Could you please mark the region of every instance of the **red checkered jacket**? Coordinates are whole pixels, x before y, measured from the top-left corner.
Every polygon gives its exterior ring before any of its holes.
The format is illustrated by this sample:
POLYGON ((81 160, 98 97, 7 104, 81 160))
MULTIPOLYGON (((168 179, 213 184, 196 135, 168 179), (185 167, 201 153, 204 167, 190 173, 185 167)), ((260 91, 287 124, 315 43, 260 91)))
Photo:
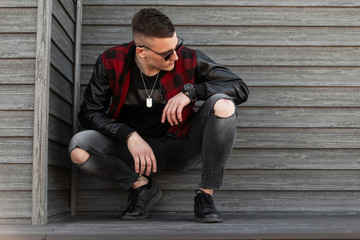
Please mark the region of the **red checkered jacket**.
MULTIPOLYGON (((109 115, 118 121, 121 107, 122 107, 125 101, 130 81, 130 74, 129 63, 126 58, 127 58, 130 48, 135 46, 132 41, 130 44, 116 46, 104 52, 101 56, 107 74, 109 78, 109 82, 111 90, 113 93, 112 100, 109 111, 109 115)), ((178 59, 175 63, 174 70, 167 72, 165 76, 161 78, 160 84, 164 94, 165 99, 168 100, 181 91, 184 84, 189 83, 194 83, 195 70, 196 66, 195 51, 184 47, 182 47, 178 52, 178 59)), ((187 119, 192 114, 192 110, 194 103, 191 103, 184 108, 182 114, 183 121, 179 125, 175 125, 169 129, 169 132, 179 136, 185 135, 187 131, 187 119)))
MULTIPOLYGON (((115 140, 125 141, 126 137, 121 130, 127 127, 124 123, 118 122, 120 111, 125 101, 129 86, 130 76, 130 64, 133 60, 135 55, 135 44, 131 42, 126 44, 116 46, 107 50, 100 55, 94 67, 92 76, 88 85, 84 93, 84 100, 79 113, 79 120, 82 126, 88 129, 93 129, 115 140)), ((166 100, 168 100, 180 92, 186 83, 202 83, 206 85, 206 98, 216 93, 224 93, 231 97, 237 105, 246 101, 248 96, 248 90, 244 82, 236 75, 232 73, 226 68, 217 64, 200 51, 196 51, 183 46, 177 53, 179 59, 175 62, 175 66, 173 70, 168 72, 161 79, 160 84, 166 100)), ((183 108, 183 120, 180 124, 170 127, 168 132, 179 137, 186 135, 188 127, 188 121, 193 112, 194 102, 183 108)))

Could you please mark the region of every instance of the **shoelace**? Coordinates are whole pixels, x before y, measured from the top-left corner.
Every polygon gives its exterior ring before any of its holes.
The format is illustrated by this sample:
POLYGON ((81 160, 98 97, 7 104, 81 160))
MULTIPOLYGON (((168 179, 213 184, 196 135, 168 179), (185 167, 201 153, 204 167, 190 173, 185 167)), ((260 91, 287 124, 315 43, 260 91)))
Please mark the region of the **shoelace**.
POLYGON ((202 206, 206 206, 206 209, 211 210, 216 210, 214 202, 212 196, 208 194, 202 193, 200 193, 197 197, 196 206, 198 206, 200 201, 200 205, 202 206))
POLYGON ((141 197, 139 197, 139 191, 135 190, 131 190, 131 192, 128 198, 128 209, 135 209, 136 206, 141 207, 140 200, 141 202, 141 197))

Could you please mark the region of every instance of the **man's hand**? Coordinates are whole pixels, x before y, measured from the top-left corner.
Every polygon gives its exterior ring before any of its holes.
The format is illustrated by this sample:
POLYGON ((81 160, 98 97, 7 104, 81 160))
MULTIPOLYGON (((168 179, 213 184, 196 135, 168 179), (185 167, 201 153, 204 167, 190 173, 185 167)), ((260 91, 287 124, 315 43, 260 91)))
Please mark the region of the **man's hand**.
POLYGON ((182 111, 184 107, 190 103, 190 98, 185 95, 184 93, 180 92, 169 100, 164 108, 161 120, 161 123, 164 123, 166 118, 167 119, 171 126, 176 125, 181 122, 182 122, 182 111))
POLYGON ((146 166, 146 176, 150 175, 151 171, 155 173, 157 169, 156 159, 152 149, 149 145, 137 132, 133 132, 129 138, 128 137, 127 145, 130 152, 133 158, 134 158, 135 170, 138 173, 143 174, 146 166))

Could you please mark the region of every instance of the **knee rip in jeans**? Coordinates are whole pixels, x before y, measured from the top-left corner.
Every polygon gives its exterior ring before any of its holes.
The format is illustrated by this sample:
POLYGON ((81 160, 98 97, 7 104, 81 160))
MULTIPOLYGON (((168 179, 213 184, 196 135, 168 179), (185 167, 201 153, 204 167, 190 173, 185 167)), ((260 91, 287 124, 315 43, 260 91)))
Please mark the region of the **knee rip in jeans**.
POLYGON ((70 157, 73 163, 78 164, 82 164, 86 162, 90 155, 88 152, 78 147, 77 147, 73 149, 70 154, 70 157))
POLYGON ((235 105, 233 101, 229 99, 220 99, 215 103, 214 108, 214 112, 215 116, 222 118, 227 118, 232 116, 235 112, 235 105))

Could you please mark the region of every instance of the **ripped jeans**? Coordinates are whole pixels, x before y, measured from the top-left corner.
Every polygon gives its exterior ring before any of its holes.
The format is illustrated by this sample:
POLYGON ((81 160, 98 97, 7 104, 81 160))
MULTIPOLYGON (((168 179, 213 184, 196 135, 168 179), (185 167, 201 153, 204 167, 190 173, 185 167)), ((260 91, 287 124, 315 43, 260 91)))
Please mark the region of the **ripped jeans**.
MULTIPOLYGON (((152 147, 157 163, 157 170, 156 174, 167 171, 182 171, 190 168, 199 163, 202 163, 202 179, 199 187, 206 189, 219 189, 222 184, 225 166, 234 145, 236 133, 236 113, 229 117, 225 118, 218 117, 214 113, 214 105, 220 99, 232 99, 224 94, 215 94, 206 100, 200 108, 193 116, 189 123, 189 129, 187 137, 181 138, 165 135, 159 138, 149 137, 143 137, 146 142, 152 147)), ((85 130, 74 135, 71 140, 69 146, 69 154, 74 148, 79 148, 88 152, 90 156, 86 162, 82 164, 77 164, 78 168, 83 172, 116 181, 120 189, 127 189, 137 180, 140 174, 135 172, 134 161, 129 151, 125 142, 116 142, 96 131, 92 130, 85 130)))

